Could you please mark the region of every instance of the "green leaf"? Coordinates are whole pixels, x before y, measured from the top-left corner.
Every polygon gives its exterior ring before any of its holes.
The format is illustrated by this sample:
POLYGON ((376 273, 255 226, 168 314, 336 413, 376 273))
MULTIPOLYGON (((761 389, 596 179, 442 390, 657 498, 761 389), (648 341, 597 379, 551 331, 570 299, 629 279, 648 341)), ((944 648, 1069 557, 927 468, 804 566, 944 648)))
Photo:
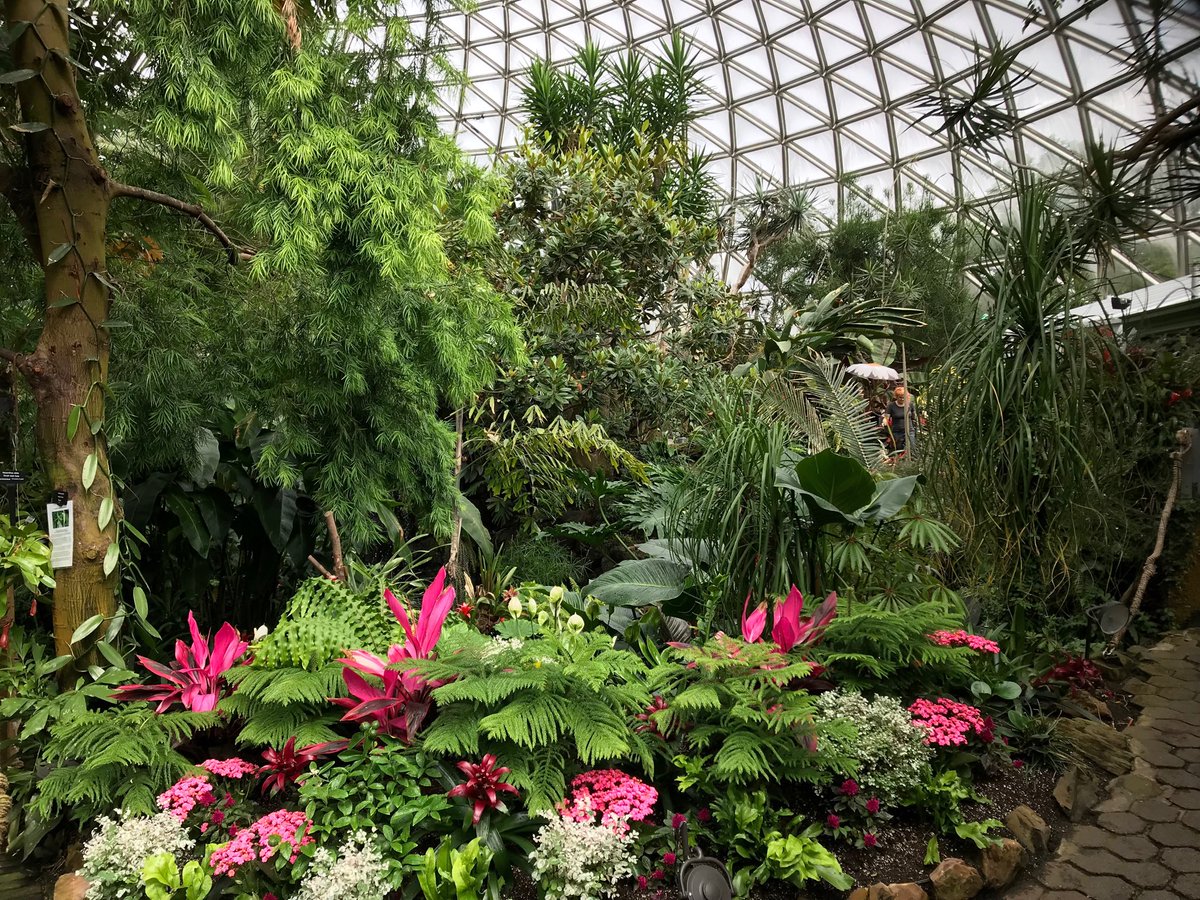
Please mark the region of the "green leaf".
POLYGON ((192 500, 178 488, 172 488, 163 495, 167 506, 176 516, 183 534, 197 554, 205 558, 210 550, 211 536, 192 500))
POLYGON ((203 488, 212 483, 220 461, 220 448, 218 440, 211 430, 202 427, 197 433, 196 442, 196 452, 197 456, 196 465, 188 475, 198 488, 203 488))
POLYGON ((70 638, 70 643, 75 644, 92 634, 103 622, 105 618, 103 614, 95 614, 83 622, 75 629, 70 638))
POLYGON ((932 835, 927 845, 924 858, 924 865, 929 866, 937 865, 941 861, 939 844, 937 835, 932 835))
POLYGON ((82 406, 74 405, 69 413, 67 427, 67 436, 69 441, 73 441, 78 428, 79 423, 82 412, 82 406))
POLYGON ((922 477, 920 474, 898 478, 886 479, 879 482, 875 495, 869 507, 860 514, 865 521, 883 522, 895 516, 908 502, 922 477))
POLYGON ((103 563, 103 571, 106 576, 111 574, 116 568, 119 558, 119 546, 117 541, 113 541, 109 545, 106 551, 103 563))
POLYGON ((77 304, 79 302, 78 298, 68 296, 64 294, 56 300, 49 304, 49 308, 61 308, 77 304))
POLYGON ((801 496, 814 520, 822 522, 837 522, 852 521, 854 513, 871 503, 876 491, 875 481, 868 470, 857 461, 828 449, 817 454, 800 459, 793 468, 781 467, 777 470, 776 485, 792 490, 801 496))
POLYGON ((31 121, 18 123, 9 126, 12 130, 21 133, 38 133, 51 129, 47 123, 31 121))
POLYGON ((680 596, 686 588, 686 579, 689 571, 685 566, 662 559, 626 560, 614 568, 592 580, 584 590, 584 594, 593 596, 608 604, 618 606, 641 606, 670 601, 680 596))
POLYGON ((85 489, 90 489, 95 480, 98 469, 98 455, 93 451, 85 460, 82 472, 82 484, 85 489))
POLYGON ((34 70, 25 68, 8 71, 0 74, 0 84, 13 84, 21 82, 33 77, 38 73, 34 70))
POLYGON ((100 653, 111 665, 122 668, 126 665, 124 659, 118 650, 109 643, 105 641, 98 641, 96 647, 100 653))
POLYGON ((140 586, 135 586, 133 590, 133 598, 136 614, 141 620, 146 620, 148 613, 148 600, 145 590, 140 586))
POLYGON ((483 523, 479 509, 472 501, 460 494, 458 501, 458 510, 462 525, 462 529, 470 536, 485 557, 490 557, 495 553, 489 532, 483 523))
POLYGON ((114 504, 111 497, 104 497, 101 503, 98 514, 98 525, 101 530, 106 529, 114 514, 114 504))
POLYGON ((60 670, 74 659, 70 654, 65 654, 45 661, 39 664, 35 669, 35 673, 40 676, 54 673, 60 670))
POLYGON ((985 698, 992 695, 992 688, 985 681, 977 680, 970 685, 970 689, 973 695, 978 698, 985 698))
POLYGON ((122 320, 105 320, 99 323, 99 327, 111 330, 119 328, 127 328, 132 327, 130 322, 122 320))
POLYGON ((32 714, 26 721, 19 736, 20 740, 25 740, 43 729, 47 723, 50 711, 49 706, 43 706, 32 714))
POLYGON ((1004 681, 995 687, 994 692, 996 696, 1009 701, 1016 700, 1022 694, 1022 687, 1017 683, 1010 681, 1004 681))
POLYGON ((48 256, 48 264, 53 264, 57 263, 63 259, 71 249, 73 245, 69 243, 62 243, 55 247, 48 256))

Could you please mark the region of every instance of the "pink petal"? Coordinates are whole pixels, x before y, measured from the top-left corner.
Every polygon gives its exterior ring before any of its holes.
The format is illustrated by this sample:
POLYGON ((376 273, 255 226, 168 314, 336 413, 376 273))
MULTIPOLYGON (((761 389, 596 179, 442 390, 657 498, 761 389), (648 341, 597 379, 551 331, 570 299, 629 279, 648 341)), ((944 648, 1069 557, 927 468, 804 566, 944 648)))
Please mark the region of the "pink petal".
POLYGON ((384 594, 387 604, 401 625, 409 642, 415 641, 413 630, 408 616, 404 606, 389 589, 385 588, 384 594))
POLYGON ((348 668, 343 670, 343 679, 350 694, 361 701, 377 699, 385 697, 385 693, 373 684, 369 682, 354 670, 348 668))
POLYGON ((431 653, 439 640, 444 622, 452 607, 455 599, 455 592, 452 586, 445 586, 446 570, 442 567, 434 581, 425 591, 416 632, 416 647, 420 656, 425 657, 431 653))
POLYGON ((206 663, 208 659, 209 648, 208 643, 203 637, 200 632, 192 611, 189 611, 188 620, 189 628, 192 638, 192 648, 193 664, 198 667, 203 667, 206 663))
POLYGON ((383 678, 386 671, 386 664, 376 655, 364 650, 354 650, 349 652, 348 656, 337 660, 350 669, 383 678))
POLYGON ((742 638, 749 643, 755 643, 760 639, 766 624, 766 602, 760 603, 753 613, 747 615, 746 611, 750 600, 749 592, 743 607, 742 626, 742 638))
POLYGON ((212 656, 207 670, 211 676, 216 677, 231 668, 236 660, 247 650, 248 644, 240 639, 235 629, 228 623, 224 623, 214 638, 212 656))

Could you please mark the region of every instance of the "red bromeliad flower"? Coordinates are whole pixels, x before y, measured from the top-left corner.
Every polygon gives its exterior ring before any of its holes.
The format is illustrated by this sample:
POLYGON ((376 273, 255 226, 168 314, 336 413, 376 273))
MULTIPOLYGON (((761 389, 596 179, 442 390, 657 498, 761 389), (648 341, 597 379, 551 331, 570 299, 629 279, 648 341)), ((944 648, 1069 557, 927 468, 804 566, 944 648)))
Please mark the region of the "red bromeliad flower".
POLYGON ((165 683, 150 685, 128 685, 117 688, 115 694, 118 699, 132 700, 159 701, 155 712, 162 713, 178 702, 186 709, 197 712, 212 712, 224 693, 225 681, 222 677, 247 650, 248 644, 240 639, 235 629, 228 622, 222 625, 210 644, 208 639, 201 635, 193 614, 189 612, 188 621, 192 639, 190 647, 182 640, 176 640, 175 666, 171 667, 142 656, 137 657, 144 668, 163 679, 165 683))
POLYGON ((469 619, 473 611, 473 607, 468 603, 461 603, 455 610, 465 619, 469 619))
POLYGON ((518 790, 512 785, 501 780, 510 770, 506 767, 498 767, 496 757, 492 754, 485 754, 480 763, 475 764, 465 760, 458 763, 457 768, 467 776, 467 781, 451 789, 446 795, 453 798, 464 797, 473 803, 473 825, 478 825, 485 809, 498 809, 501 813, 506 811, 505 805, 499 796, 500 791, 520 796, 518 790))
POLYGON ((395 667, 405 660, 431 658, 455 598, 454 588, 445 585, 446 575, 444 566, 424 593, 418 623, 414 629, 403 605, 389 590, 385 590, 385 599, 405 631, 407 642, 390 646, 385 660, 365 650, 354 650, 340 660, 344 665, 343 678, 351 698, 334 698, 333 703, 349 708, 342 721, 375 720, 383 732, 411 743, 432 707, 431 691, 442 683, 426 681, 413 669, 399 670, 395 667), (367 680, 364 675, 379 679, 379 684, 367 680))
POLYGON ((261 753, 266 763, 259 771, 267 775, 262 785, 262 792, 274 794, 282 790, 308 768, 310 764, 321 758, 341 751, 350 743, 346 740, 312 744, 296 750, 296 737, 292 736, 279 751, 269 747, 261 753))
POLYGON ((644 712, 635 715, 635 719, 641 723, 634 729, 639 733, 650 733, 658 737, 665 737, 660 728, 655 718, 656 714, 666 711, 669 707, 662 695, 655 695, 651 704, 647 706, 644 712))

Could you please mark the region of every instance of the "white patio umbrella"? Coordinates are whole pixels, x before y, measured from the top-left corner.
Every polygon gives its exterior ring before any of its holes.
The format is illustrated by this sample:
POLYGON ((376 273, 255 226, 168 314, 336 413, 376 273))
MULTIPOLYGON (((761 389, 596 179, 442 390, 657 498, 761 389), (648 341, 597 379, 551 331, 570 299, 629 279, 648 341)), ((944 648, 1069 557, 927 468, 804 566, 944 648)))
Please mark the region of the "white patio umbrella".
POLYGON ((857 363, 849 366, 846 371, 852 375, 866 380, 887 381, 901 381, 901 375, 893 368, 879 364, 871 363, 857 363))

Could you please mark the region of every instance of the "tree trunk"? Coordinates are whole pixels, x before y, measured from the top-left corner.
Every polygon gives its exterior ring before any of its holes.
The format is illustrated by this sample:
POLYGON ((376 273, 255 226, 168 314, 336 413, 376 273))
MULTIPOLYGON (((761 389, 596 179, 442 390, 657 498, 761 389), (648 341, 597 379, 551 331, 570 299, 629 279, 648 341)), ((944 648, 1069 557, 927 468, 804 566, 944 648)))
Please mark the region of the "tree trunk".
POLYGON ((24 136, 27 170, 25 184, 34 204, 39 262, 45 272, 46 320, 34 353, 17 361, 37 404, 36 437, 39 456, 51 489, 65 491, 74 502, 74 565, 55 571, 53 618, 56 649, 59 654, 71 653, 70 635, 81 622, 98 613, 110 617, 115 611, 115 575, 104 575, 105 551, 115 539, 119 508, 108 474, 108 460, 102 431, 93 436, 92 427, 103 423, 110 343, 106 323, 109 307, 105 254, 106 222, 110 198, 109 184, 92 142, 70 61, 67 0, 4 0, 5 26, 21 30, 12 48, 14 68, 35 73, 17 84, 22 117, 27 126, 24 136), (99 511, 106 497, 113 501, 113 513, 106 529, 99 528, 99 511), (84 407, 73 437, 68 437, 68 423, 75 406, 84 407), (84 472, 94 454, 97 471, 89 487, 84 487, 84 472))

